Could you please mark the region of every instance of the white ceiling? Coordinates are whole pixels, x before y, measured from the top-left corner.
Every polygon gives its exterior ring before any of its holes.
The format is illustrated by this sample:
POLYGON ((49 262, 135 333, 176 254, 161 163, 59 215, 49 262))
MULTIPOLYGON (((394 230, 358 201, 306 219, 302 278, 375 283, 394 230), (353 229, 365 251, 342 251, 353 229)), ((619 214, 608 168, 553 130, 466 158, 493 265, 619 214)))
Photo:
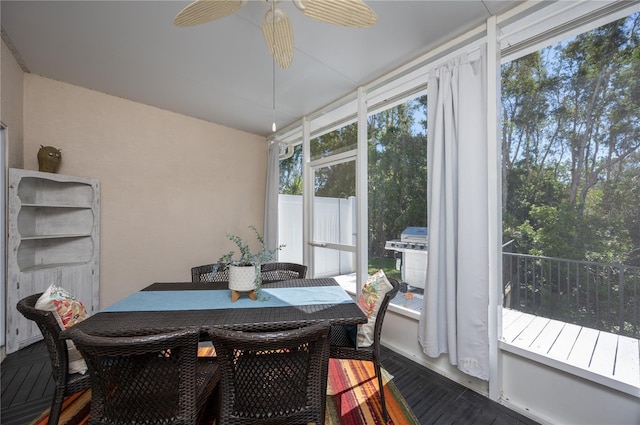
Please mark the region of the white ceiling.
MULTIPOLYGON (((261 19, 268 7, 262 0, 249 1, 237 14, 194 27, 180 28, 173 26, 173 18, 189 1, 4 1, 0 2, 3 35, 14 47, 27 70, 35 74, 265 136, 271 134, 272 112, 272 61, 262 36, 261 19)), ((377 13, 378 23, 372 27, 361 29, 339 27, 305 17, 290 1, 284 0, 278 4, 289 16, 293 27, 295 51, 292 65, 286 71, 276 67, 276 106, 278 128, 283 127, 309 114, 457 36, 481 24, 490 16, 502 13, 522 1, 455 0, 441 1, 367 0, 367 4, 377 13)))

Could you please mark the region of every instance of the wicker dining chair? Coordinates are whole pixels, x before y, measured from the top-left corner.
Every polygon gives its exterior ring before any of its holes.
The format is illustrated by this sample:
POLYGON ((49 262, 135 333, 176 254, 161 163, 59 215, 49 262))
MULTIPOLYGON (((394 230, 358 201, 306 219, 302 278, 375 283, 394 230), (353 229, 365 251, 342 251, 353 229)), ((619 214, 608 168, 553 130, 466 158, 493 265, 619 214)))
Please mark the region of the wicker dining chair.
POLYGON ((42 333, 50 358, 55 387, 54 394, 50 409, 48 424, 52 425, 57 424, 61 413, 63 401, 66 396, 89 389, 91 385, 89 374, 69 373, 69 365, 68 348, 66 342, 59 337, 62 330, 55 317, 53 312, 34 308, 42 293, 37 293, 24 298, 17 303, 17 309, 24 317, 35 322, 42 333))
POLYGON ((229 276, 229 272, 223 263, 214 263, 205 265, 193 267, 191 270, 192 282, 195 283, 205 282, 210 283, 215 283, 228 284, 229 276))
POLYGON ((373 340, 373 344, 368 347, 357 347, 352 336, 347 327, 341 326, 331 326, 330 339, 330 358, 339 359, 345 359, 365 361, 370 361, 374 363, 376 376, 378 380, 384 422, 388 422, 388 417, 381 373, 380 348, 380 341, 382 328, 384 319, 390 300, 395 297, 399 289, 400 285, 398 281, 392 278, 386 277, 393 287, 386 293, 377 313, 374 329, 373 340))
POLYGON ((265 283, 294 279, 301 279, 305 278, 307 270, 307 266, 295 263, 281 262, 272 262, 268 263, 261 264, 261 270, 262 282, 265 283))
POLYGON ((217 328, 210 328, 209 334, 217 353, 221 372, 221 382, 220 425, 261 424, 302 424, 313 423, 324 425, 328 370, 329 340, 329 324, 318 323, 303 328, 269 333, 243 332, 217 328))
POLYGON ((218 364, 214 358, 198 359, 197 355, 199 336, 199 330, 186 329, 160 334, 120 337, 105 337, 90 335, 74 327, 67 333, 87 362, 92 385, 90 424, 139 424, 144 423, 183 424, 212 423, 217 405, 217 395, 215 391, 220 378, 218 364))
MULTIPOLYGON (((273 282, 294 279, 301 279, 306 277, 307 266, 294 263, 282 262, 273 262, 261 264, 261 274, 263 283, 273 282)), ((191 268, 192 283, 197 283, 202 282, 227 284, 229 279, 229 272, 223 263, 214 263, 191 268)))

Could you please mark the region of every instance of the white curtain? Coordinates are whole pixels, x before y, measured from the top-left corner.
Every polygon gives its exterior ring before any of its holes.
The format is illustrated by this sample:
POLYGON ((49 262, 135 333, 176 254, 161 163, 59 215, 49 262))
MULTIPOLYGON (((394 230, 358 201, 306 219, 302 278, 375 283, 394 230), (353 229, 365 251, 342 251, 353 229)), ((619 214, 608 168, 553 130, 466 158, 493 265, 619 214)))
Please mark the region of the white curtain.
POLYGON ((429 244, 426 287, 422 312, 419 325, 419 340, 425 354, 433 358, 447 352, 451 363, 467 374, 486 380, 489 376, 488 304, 488 245, 487 226, 488 222, 486 112, 486 47, 472 53, 463 54, 432 70, 428 82, 428 210, 429 244))
MULTIPOLYGON (((264 234, 265 246, 269 249, 275 249, 278 245, 278 206, 279 184, 279 160, 280 148, 278 142, 273 142, 269 144, 268 155, 268 162, 266 182, 265 210, 264 225, 264 234)), ((276 259, 277 261, 278 252, 276 252, 276 259)))

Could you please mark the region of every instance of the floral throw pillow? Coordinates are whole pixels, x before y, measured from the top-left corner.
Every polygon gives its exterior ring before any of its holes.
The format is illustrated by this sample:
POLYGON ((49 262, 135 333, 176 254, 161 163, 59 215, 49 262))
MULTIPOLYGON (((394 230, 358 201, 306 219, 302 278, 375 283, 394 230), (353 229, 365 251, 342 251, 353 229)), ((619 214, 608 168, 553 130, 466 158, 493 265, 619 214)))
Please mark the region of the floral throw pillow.
POLYGON ((367 347, 373 345, 375 324, 378 311, 386 293, 394 287, 388 280, 383 270, 380 270, 372 275, 371 275, 363 287, 362 292, 357 302, 368 318, 368 323, 359 325, 357 339, 358 347, 367 347))
MULTIPOLYGON (((87 312, 83 304, 63 288, 53 282, 46 291, 41 296, 36 303, 35 308, 48 311, 52 311, 58 323, 62 329, 67 329, 86 318, 87 312)), ((69 364, 69 373, 86 373, 87 367, 82 355, 78 352, 72 341, 67 341, 69 364)))

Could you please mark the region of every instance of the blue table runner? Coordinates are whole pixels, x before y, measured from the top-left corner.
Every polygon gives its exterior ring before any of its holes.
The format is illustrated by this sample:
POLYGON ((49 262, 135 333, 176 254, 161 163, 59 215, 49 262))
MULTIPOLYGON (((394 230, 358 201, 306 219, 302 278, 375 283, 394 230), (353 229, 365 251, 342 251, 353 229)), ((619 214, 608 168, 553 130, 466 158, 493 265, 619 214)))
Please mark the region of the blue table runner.
POLYGON ((100 312, 154 311, 201 310, 243 308, 281 307, 326 304, 354 303, 353 299, 339 286, 317 286, 315 287, 266 288, 261 289, 257 300, 250 300, 246 295, 242 295, 236 302, 231 302, 231 291, 227 290, 152 291, 143 291, 137 292, 115 303, 100 312))

